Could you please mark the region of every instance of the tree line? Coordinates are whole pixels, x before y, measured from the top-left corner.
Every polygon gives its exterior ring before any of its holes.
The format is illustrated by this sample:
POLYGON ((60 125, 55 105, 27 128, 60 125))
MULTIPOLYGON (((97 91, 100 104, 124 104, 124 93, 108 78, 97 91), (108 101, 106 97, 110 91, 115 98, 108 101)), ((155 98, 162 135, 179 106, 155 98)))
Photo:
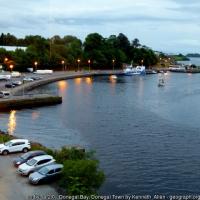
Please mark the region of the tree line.
POLYGON ((26 50, 18 49, 14 51, 7 51, 3 48, 0 48, 0 61, 5 67, 9 62, 14 65, 16 70, 24 71, 28 68, 33 67, 37 61, 37 68, 60 69, 64 68, 70 70, 85 69, 90 67, 92 69, 121 69, 124 63, 138 65, 143 64, 148 67, 154 65, 158 62, 158 58, 152 49, 140 44, 139 39, 133 39, 131 42, 122 32, 118 35, 110 35, 107 39, 97 33, 88 34, 83 43, 78 37, 67 35, 61 38, 58 34, 48 39, 38 35, 25 36, 25 38, 18 38, 8 33, 6 34, 2 33, 0 37, 0 46, 23 46, 27 47, 26 50), (5 62, 5 58, 7 58, 7 63, 5 62))

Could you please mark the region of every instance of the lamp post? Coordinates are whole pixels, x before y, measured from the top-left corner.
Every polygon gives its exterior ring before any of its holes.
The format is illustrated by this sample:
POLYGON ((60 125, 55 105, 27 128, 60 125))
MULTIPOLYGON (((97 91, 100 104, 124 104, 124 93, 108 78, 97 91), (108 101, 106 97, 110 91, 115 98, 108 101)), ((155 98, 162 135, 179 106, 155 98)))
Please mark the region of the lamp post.
POLYGON ((112 60, 113 67, 113 71, 114 71, 115 59, 112 60))
POLYGON ((90 73, 90 68, 91 60, 89 58, 88 63, 89 67, 89 71, 90 73))
POLYGON ((143 67, 144 60, 142 58, 141 63, 143 67))
POLYGON ((37 61, 34 62, 35 70, 36 71, 37 71, 37 67, 38 63, 37 61))
POLYGON ((63 70, 64 72, 64 67, 65 61, 63 60, 61 62, 62 64, 63 70))
POLYGON ((10 63, 9 67, 12 74, 12 71, 14 66, 15 65, 11 64, 10 63))
POLYGON ((77 59, 78 67, 78 72, 79 70, 80 59, 77 59))

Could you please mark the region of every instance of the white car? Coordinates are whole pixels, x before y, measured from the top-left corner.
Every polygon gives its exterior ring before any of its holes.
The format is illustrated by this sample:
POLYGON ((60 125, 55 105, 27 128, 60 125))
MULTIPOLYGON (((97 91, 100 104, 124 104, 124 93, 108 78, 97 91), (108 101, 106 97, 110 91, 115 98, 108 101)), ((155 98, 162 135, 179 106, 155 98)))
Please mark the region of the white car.
POLYGON ((24 139, 15 139, 11 140, 3 144, 0 144, 0 154, 6 155, 13 152, 24 152, 24 153, 28 152, 31 148, 30 142, 28 140, 24 139))
POLYGON ((51 164, 55 163, 55 159, 51 156, 49 155, 43 155, 41 156, 37 156, 30 160, 29 160, 25 163, 20 165, 18 168, 17 172, 22 175, 27 176, 43 167, 51 164))
POLYGON ((23 80, 23 82, 30 82, 35 81, 33 79, 29 77, 25 77, 23 80))
POLYGON ((0 98, 9 98, 10 96, 10 91, 0 91, 0 98))

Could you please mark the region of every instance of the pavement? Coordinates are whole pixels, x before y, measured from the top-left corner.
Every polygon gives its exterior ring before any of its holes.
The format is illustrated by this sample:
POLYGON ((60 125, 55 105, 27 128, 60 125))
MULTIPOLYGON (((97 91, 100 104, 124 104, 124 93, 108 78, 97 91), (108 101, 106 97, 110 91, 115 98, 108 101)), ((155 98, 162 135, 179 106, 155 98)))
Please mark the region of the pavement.
POLYGON ((16 172, 17 169, 12 165, 12 160, 17 156, 19 156, 19 154, 11 154, 13 155, 4 156, 0 155, 0 200, 25 200, 42 199, 40 200, 47 199, 58 199, 58 194, 53 186, 46 184, 48 185, 38 185, 36 186, 29 184, 28 179, 27 177, 23 177, 16 172))

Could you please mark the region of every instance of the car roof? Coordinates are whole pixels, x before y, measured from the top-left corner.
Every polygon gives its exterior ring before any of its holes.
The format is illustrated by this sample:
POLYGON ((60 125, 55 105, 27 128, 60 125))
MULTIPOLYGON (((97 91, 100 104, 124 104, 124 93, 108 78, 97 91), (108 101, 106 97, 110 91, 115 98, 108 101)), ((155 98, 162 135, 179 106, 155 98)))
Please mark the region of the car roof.
POLYGON ((42 153, 46 154, 47 153, 41 150, 35 150, 33 151, 29 151, 29 153, 42 153))
POLYGON ((50 165, 44 167, 47 168, 49 170, 51 170, 57 168, 63 168, 63 165, 61 164, 54 164, 50 165))
POLYGON ((30 151, 24 154, 28 154, 32 155, 40 153, 42 153, 46 155, 46 152, 45 152, 41 150, 33 150, 35 151, 30 151))
POLYGON ((14 140, 10 140, 10 142, 30 142, 26 139, 12 139, 14 140))
POLYGON ((42 156, 37 156, 32 159, 39 161, 45 159, 53 159, 53 157, 49 155, 40 155, 42 156))

